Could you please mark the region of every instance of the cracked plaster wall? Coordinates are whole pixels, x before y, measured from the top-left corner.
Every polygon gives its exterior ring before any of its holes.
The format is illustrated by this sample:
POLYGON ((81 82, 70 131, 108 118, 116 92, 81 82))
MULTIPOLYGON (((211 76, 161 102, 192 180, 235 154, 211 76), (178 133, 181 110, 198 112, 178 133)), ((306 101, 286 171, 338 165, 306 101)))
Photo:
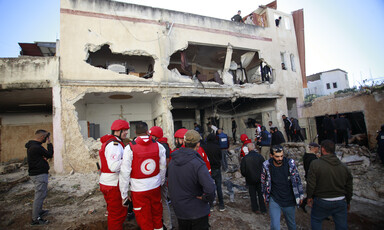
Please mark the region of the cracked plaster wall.
MULTIPOLYGON (((266 28, 244 25, 236 25, 230 21, 173 11, 110 1, 90 0, 61 0, 60 32, 61 36, 60 47, 61 56, 60 65, 61 80, 67 84, 62 86, 61 98, 62 112, 61 125, 63 133, 63 159, 62 163, 65 171, 71 170, 70 162, 75 171, 86 171, 95 170, 95 160, 89 158, 80 130, 77 120, 74 103, 82 98, 87 92, 138 92, 146 90, 159 92, 160 97, 155 99, 150 105, 152 118, 163 127, 165 135, 169 139, 169 143, 173 143, 173 127, 171 99, 175 97, 199 97, 203 96, 222 97, 276 98, 274 106, 267 106, 263 112, 263 118, 268 113, 275 117, 274 122, 281 129, 282 125, 281 114, 287 114, 286 97, 297 98, 298 107, 302 104, 303 98, 301 75, 296 42, 291 15, 285 14, 291 21, 291 30, 283 32, 281 28, 273 27, 273 10, 267 8, 267 13, 271 26, 266 28), (274 68, 274 84, 221 85, 211 82, 204 82, 204 88, 196 81, 187 78, 181 77, 174 71, 167 69, 171 55, 179 50, 187 49, 188 43, 200 44, 225 47, 229 44, 235 48, 247 49, 259 52, 259 57, 274 68), (85 62, 89 49, 94 51, 105 44, 109 44, 112 53, 150 55, 155 59, 154 72, 153 79, 144 79, 129 75, 115 73, 111 71, 91 66, 85 62), (281 70, 280 52, 293 53, 296 59, 296 72, 289 70, 281 70), (175 23, 171 29, 166 29, 166 21, 175 23)), ((228 123, 228 117, 224 122, 228 123)))
MULTIPOLYGON (((82 120, 85 118, 90 122, 99 123, 101 127, 101 136, 110 133, 110 126, 115 119, 125 119, 128 121, 136 121, 141 120, 147 122, 150 128, 153 124, 153 119, 158 118, 159 125, 163 127, 165 135, 169 138, 173 129, 172 119, 171 115, 168 109, 169 100, 160 96, 160 94, 155 96, 154 100, 141 103, 130 103, 129 100, 121 103, 107 104, 89 104, 85 107, 83 103, 75 103, 83 98, 86 93, 99 92, 97 93, 120 92, 128 94, 135 91, 129 91, 125 88, 107 87, 63 87, 61 92, 62 98, 62 103, 61 124, 63 136, 63 148, 61 152, 62 158, 62 162, 54 162, 63 166, 63 171, 71 171, 72 169, 77 172, 87 172, 96 170, 95 162, 100 161, 96 158, 91 157, 92 153, 88 149, 85 144, 86 140, 82 137, 78 114, 82 120), (120 105, 122 105, 123 110, 120 110, 120 105)), ((149 91, 149 88, 142 88, 141 91, 149 91)))
POLYGON ((59 63, 59 57, 36 57, 22 56, 18 58, 0 58, 0 84, 2 89, 11 88, 45 88, 52 87, 52 85, 57 84, 58 77, 59 63))
MULTIPOLYGON (((276 72, 276 80, 272 86, 250 84, 252 94, 255 92, 281 94, 297 98, 300 103, 303 96, 301 90, 294 90, 302 87, 301 76, 299 65, 296 40, 293 28, 287 30, 273 26, 265 28, 252 26, 247 26, 238 31, 236 25, 229 21, 172 11, 128 4, 124 4, 102 1, 79 1, 67 0, 61 2, 61 38, 60 47, 62 59, 61 63, 63 79, 74 80, 116 80, 167 83, 190 83, 190 80, 176 76, 167 68, 170 56, 177 51, 187 48, 188 42, 225 47, 230 44, 235 48, 239 48, 253 50, 257 49, 261 58, 273 67, 276 72), (155 60, 154 69, 155 73, 153 79, 146 80, 138 77, 123 75, 91 66, 85 63, 87 52, 87 47, 91 46, 95 47, 110 43, 112 52, 125 53, 137 51, 151 55, 155 60), (280 52, 293 53, 296 59, 296 72, 289 70, 284 71, 280 69, 280 52), (273 40, 271 41, 253 39, 233 35, 237 34, 252 35, 273 40), (69 13, 68 9, 85 12, 81 16, 69 13), (229 32, 229 34, 222 34, 212 33, 213 28, 229 32), (166 30, 165 21, 174 22, 172 29, 166 30), (69 26, 75 23, 77 27, 69 26)), ((293 26, 292 17, 287 13, 287 17, 293 26)), ((271 19, 273 22, 273 14, 269 13, 271 19)), ((214 87, 220 87, 217 83, 214 87)), ((232 86, 223 86, 228 88, 232 86)))

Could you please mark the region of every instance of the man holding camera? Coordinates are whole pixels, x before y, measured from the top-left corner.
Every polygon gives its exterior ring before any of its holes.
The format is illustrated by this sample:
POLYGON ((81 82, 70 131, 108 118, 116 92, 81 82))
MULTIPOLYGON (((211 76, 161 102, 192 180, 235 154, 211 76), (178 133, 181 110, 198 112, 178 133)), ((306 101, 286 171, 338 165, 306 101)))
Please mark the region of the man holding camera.
POLYGON ((28 142, 24 145, 27 149, 27 155, 29 170, 28 168, 29 175, 34 184, 35 189, 35 193, 32 211, 32 221, 31 225, 38 225, 47 224, 49 221, 41 218, 48 213, 48 210, 43 210, 42 208, 44 200, 47 195, 48 176, 49 166, 47 159, 53 158, 53 146, 50 139, 50 133, 45 130, 37 130, 35 133, 35 139, 28 142), (48 151, 41 145, 47 142, 48 151))

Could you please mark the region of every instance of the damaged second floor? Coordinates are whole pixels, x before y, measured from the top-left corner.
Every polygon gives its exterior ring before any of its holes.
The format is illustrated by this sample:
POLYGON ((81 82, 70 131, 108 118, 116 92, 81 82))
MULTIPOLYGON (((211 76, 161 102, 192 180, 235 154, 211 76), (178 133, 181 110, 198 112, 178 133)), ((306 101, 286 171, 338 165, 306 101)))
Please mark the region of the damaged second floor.
POLYGON ((60 68, 61 74, 60 78, 63 82, 81 84, 111 82, 128 84, 132 85, 163 86, 177 85, 179 87, 188 87, 196 85, 235 89, 243 87, 253 87, 260 93, 289 93, 291 88, 301 88, 303 84, 293 16, 267 7, 262 7, 250 13, 260 16, 263 20, 263 24, 241 24, 226 20, 131 4, 111 1, 98 1, 90 0, 81 2, 77 0, 63 0, 61 4, 61 40, 60 44, 61 56, 60 68), (284 26, 279 27, 275 26, 275 18, 280 15, 284 17, 284 26))

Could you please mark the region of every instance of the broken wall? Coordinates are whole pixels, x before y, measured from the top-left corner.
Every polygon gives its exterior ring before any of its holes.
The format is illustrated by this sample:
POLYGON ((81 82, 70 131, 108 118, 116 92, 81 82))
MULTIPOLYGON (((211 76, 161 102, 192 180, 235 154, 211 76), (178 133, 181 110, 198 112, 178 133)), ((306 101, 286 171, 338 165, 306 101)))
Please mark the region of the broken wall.
POLYGON ((59 57, 30 57, 22 56, 18 58, 0 58, 0 89, 25 88, 47 88, 52 87, 53 84, 57 82, 58 78, 59 62, 59 57))
POLYGON ((27 157, 25 145, 29 140, 33 140, 35 131, 39 129, 44 129, 52 133, 53 129, 52 122, 52 114, 25 114, 21 115, 15 114, 10 115, 1 115, 1 128, 0 133, 1 141, 0 162, 6 162, 12 160, 22 160, 27 157))
POLYGON ((361 93, 357 94, 347 95, 349 94, 339 95, 333 95, 317 98, 313 101, 311 105, 302 109, 303 113, 303 117, 309 117, 324 116, 325 114, 329 114, 357 112, 363 112, 365 118, 365 122, 367 129, 368 139, 368 143, 370 148, 375 148, 377 142, 376 141, 377 130, 380 130, 381 125, 384 124, 384 109, 383 105, 384 99, 384 92, 377 92, 375 93, 366 95, 361 93))
MULTIPOLYGON (((111 1, 89 0, 61 0, 60 32, 61 36, 60 46, 61 108, 59 118, 63 137, 60 141, 62 161, 57 163, 63 165, 64 171, 87 171, 95 169, 95 159, 91 158, 86 146, 78 120, 91 118, 100 123, 101 136, 104 130, 108 131, 113 118, 120 118, 121 112, 129 119, 148 121, 149 127, 155 124, 162 127, 166 136, 170 138, 169 142, 173 144, 173 135, 174 129, 171 99, 179 97, 188 97, 237 98, 244 97, 256 99, 266 99, 272 103, 253 108, 253 113, 261 114, 262 122, 275 121, 277 126, 282 127, 281 115, 287 112, 286 97, 297 98, 298 106, 303 100, 300 67, 295 71, 281 69, 280 51, 298 57, 296 41, 293 28, 282 32, 273 27, 261 27, 250 25, 237 25, 230 21, 173 11, 111 1), (224 47, 228 50, 241 50, 257 52, 261 60, 273 68, 273 84, 251 84, 237 85, 225 84, 221 85, 215 82, 199 82, 198 80, 180 76, 176 71, 167 69, 171 55, 187 48, 189 44, 199 44, 207 46, 224 47), (86 62, 91 53, 99 50, 107 44, 113 54, 150 57, 154 59, 153 77, 148 79, 129 74, 120 74, 107 69, 96 67, 86 62), (144 96, 146 92, 154 92, 158 94, 153 100, 138 103, 133 111, 128 105, 106 104, 107 115, 101 115, 97 110, 104 107, 104 103, 82 103, 81 99, 92 93, 133 93, 140 93, 144 96)), ((223 125, 226 124, 226 132, 231 135, 229 123, 231 114, 221 113, 223 125)), ((267 10, 268 21, 273 21, 273 11, 267 10)), ((187 125, 194 125, 192 118, 187 125)), ((292 22, 292 18, 288 13, 287 18, 292 22)), ((194 119, 199 119, 195 110, 194 119)), ((204 117, 210 117, 209 111, 204 117)), ((228 56, 229 64, 232 56, 228 56)), ((295 66, 300 66, 298 60, 295 66)))

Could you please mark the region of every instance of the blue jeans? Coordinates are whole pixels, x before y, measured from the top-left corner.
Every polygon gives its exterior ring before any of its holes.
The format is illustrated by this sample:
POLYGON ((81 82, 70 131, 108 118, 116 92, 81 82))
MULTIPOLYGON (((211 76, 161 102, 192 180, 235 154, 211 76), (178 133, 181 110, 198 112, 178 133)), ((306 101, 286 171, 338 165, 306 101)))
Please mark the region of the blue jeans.
POLYGON ((219 205, 224 205, 223 199, 222 186, 222 181, 221 170, 219 169, 212 169, 211 172, 211 176, 214 181, 215 181, 217 194, 219 202, 219 205))
POLYGON ((279 204, 274 201, 272 197, 270 197, 269 204, 269 211, 271 222, 271 230, 280 230, 280 223, 281 211, 282 211, 286 221, 289 230, 294 230, 296 229, 295 216, 295 206, 285 207, 280 207, 279 204))
POLYGON ((41 174, 34 176, 30 176, 31 179, 34 184, 35 193, 33 205, 32 214, 32 219, 35 220, 39 217, 42 210, 43 204, 43 202, 47 195, 48 175, 49 174, 41 174))
POLYGON ((311 224, 312 230, 322 230, 322 221, 328 217, 328 216, 332 216, 335 224, 335 229, 338 230, 344 229, 348 229, 347 224, 347 204, 345 200, 333 201, 327 201, 320 198, 314 198, 313 205, 311 212, 311 224))

